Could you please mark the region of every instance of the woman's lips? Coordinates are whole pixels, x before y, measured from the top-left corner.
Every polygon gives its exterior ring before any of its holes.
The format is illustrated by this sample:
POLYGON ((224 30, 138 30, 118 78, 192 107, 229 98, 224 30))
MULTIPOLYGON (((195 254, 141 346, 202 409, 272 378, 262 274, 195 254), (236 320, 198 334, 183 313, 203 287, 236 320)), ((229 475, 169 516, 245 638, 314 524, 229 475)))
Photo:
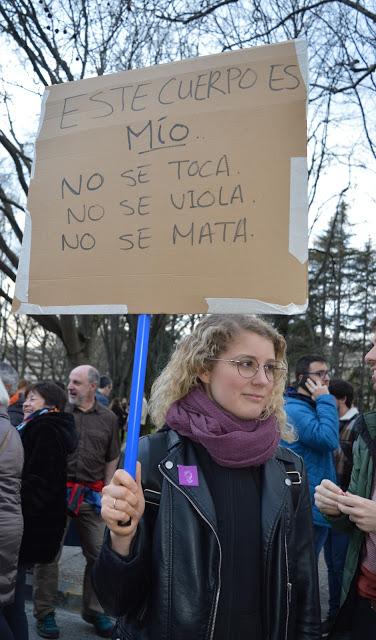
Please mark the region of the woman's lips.
POLYGON ((251 400, 261 401, 264 400, 264 396, 262 396, 255 394, 241 394, 244 395, 242 396, 251 400))

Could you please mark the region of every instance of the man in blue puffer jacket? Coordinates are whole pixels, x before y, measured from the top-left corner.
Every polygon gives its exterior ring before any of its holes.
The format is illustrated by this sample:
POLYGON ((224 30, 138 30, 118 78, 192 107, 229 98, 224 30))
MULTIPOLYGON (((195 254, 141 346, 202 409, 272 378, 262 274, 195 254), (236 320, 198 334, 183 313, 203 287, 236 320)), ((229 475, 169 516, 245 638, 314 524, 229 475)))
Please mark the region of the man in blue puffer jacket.
POLYGON ((330 526, 314 504, 313 498, 316 485, 320 484, 321 480, 326 478, 336 482, 336 475, 333 452, 339 447, 339 423, 335 398, 328 391, 329 373, 325 360, 320 355, 308 355, 302 357, 297 361, 295 370, 296 380, 295 388, 289 388, 286 395, 286 402, 285 407, 289 422, 295 429, 297 439, 293 444, 281 443, 292 449, 303 458, 306 467, 312 502, 316 555, 318 556, 326 540, 330 526))

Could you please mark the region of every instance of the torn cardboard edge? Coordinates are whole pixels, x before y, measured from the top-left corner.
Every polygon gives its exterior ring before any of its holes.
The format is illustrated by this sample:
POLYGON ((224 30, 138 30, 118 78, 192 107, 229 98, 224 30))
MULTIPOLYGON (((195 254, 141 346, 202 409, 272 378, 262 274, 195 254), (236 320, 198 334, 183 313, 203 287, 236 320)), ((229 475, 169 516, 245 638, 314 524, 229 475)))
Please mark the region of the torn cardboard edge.
MULTIPOLYGON (((191 71, 195 73, 214 65, 219 58, 224 61, 231 58, 232 62, 240 63, 248 58, 249 51, 256 50, 260 53, 264 49, 271 51, 275 48, 283 46, 291 46, 294 48, 303 82, 308 88, 308 64, 307 41, 301 38, 294 38, 266 44, 260 44, 235 50, 212 53, 184 58, 180 60, 171 61, 167 61, 138 68, 120 70, 105 74, 100 77, 104 80, 108 79, 108 83, 111 84, 113 78, 122 74, 127 74, 128 78, 132 78, 136 76, 142 82, 149 76, 150 70, 157 79, 170 74, 169 67, 175 67, 176 63, 189 62, 191 67, 191 71)), ((50 85, 45 88, 45 93, 51 89, 59 92, 62 84, 67 85, 71 85, 77 82, 84 82, 89 86, 96 81, 99 76, 88 76, 90 77, 82 78, 76 80, 50 85)))

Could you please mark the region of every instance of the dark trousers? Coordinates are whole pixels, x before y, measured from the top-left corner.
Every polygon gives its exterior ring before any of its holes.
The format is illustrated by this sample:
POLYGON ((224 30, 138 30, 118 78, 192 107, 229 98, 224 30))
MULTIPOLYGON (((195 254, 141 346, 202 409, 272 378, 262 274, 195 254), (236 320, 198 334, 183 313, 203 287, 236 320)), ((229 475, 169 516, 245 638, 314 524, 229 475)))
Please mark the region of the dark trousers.
MULTIPOLYGON (((81 506, 79 515, 75 520, 75 524, 78 531, 82 548, 86 561, 86 566, 84 574, 83 587, 82 611, 85 615, 103 611, 95 594, 91 580, 91 573, 94 563, 100 552, 103 540, 105 524, 100 515, 96 513, 92 506, 84 502, 81 506)), ((58 563, 63 545, 63 541, 59 553, 54 562, 47 564, 39 564, 34 566, 33 586, 34 616, 39 620, 43 619, 47 614, 55 612, 58 587, 58 563)))
POLYGON ((0 636, 1 640, 14 640, 14 635, 10 627, 3 612, 2 608, 0 608, 0 636))
POLYGON ((376 637, 376 610, 371 607, 371 601, 358 596, 356 601, 356 605, 352 625, 351 640, 374 640, 376 637))
POLYGON ((14 602, 4 607, 1 611, 3 619, 2 621, 0 616, 0 638, 7 640, 28 640, 29 636, 28 631, 28 624, 25 609, 25 593, 26 567, 22 566, 18 568, 14 602), (8 634, 6 636, 7 629, 6 624, 8 627, 8 634), (3 634, 3 628, 4 630, 4 637, 3 634))
POLYGON ((324 545, 324 555, 326 564, 328 571, 329 605, 328 618, 335 618, 340 606, 340 600, 343 572, 347 551, 349 539, 348 534, 338 531, 333 528, 328 530, 328 535, 324 545))

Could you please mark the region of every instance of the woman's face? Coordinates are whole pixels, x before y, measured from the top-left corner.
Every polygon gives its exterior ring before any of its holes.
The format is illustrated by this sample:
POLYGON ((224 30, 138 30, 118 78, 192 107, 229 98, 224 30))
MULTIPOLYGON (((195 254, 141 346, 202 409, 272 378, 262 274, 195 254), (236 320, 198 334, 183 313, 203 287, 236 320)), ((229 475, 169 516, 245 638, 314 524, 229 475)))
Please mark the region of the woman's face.
POLYGON ((23 404, 24 418, 28 417, 32 413, 36 411, 45 407, 46 405, 44 398, 36 391, 32 389, 27 395, 23 404))
POLYGON ((235 364, 221 361, 215 361, 213 369, 199 376, 205 387, 208 396, 224 409, 240 419, 258 419, 268 403, 275 383, 269 381, 262 366, 275 359, 275 352, 273 343, 268 339, 249 331, 241 331, 230 344, 225 352, 221 353, 218 357, 227 360, 238 360, 247 362, 247 358, 256 358, 260 366, 256 374, 251 378, 245 378, 240 375, 235 364))

